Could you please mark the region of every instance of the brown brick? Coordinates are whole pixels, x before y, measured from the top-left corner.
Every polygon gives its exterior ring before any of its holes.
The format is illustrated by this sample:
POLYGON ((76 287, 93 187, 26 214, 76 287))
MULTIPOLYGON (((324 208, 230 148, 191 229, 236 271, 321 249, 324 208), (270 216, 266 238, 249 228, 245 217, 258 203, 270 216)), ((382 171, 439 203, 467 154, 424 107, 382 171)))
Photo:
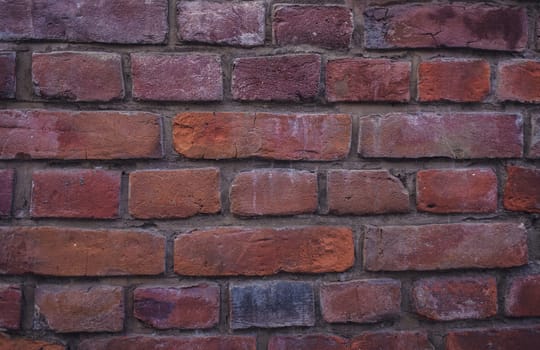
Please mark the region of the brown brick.
POLYGON ((161 158, 163 153, 161 142, 161 118, 153 114, 141 112, 114 112, 110 111, 92 112, 48 111, 42 110, 2 110, 0 114, 0 139, 11 141, 0 149, 0 159, 120 159, 143 158, 161 158))
POLYGON ((176 239, 174 245, 174 269, 177 274, 197 276, 221 276, 244 275, 260 276, 276 274, 280 272, 309 273, 337 272, 344 271, 354 264, 354 245, 351 229, 344 227, 314 226, 310 227, 284 228, 280 229, 266 228, 243 228, 225 227, 193 232, 179 235, 176 239))
POLYGON ((160 329, 180 328, 183 329, 197 329, 212 328, 219 322, 220 302, 220 290, 218 285, 214 284, 201 284, 192 286, 180 287, 139 287, 134 290, 134 316, 143 322, 155 328, 160 329))
POLYGON ((221 210, 219 168, 204 168, 202 169, 162 170, 136 171, 130 174, 129 183, 129 212, 133 217, 145 219, 152 218, 185 218, 199 214, 215 214, 221 210))
POLYGON ((367 332, 363 333, 359 336, 352 339, 350 350, 420 350, 433 350, 434 348, 429 341, 426 333, 422 331, 380 331, 376 332, 367 332))
MULTIPOLYGON (((0 53, 0 99, 8 99, 15 98, 16 88, 16 54, 12 52, 5 53, 0 53)), ((0 15, 0 28, 2 21, 2 15, 0 15)))
POLYGON ((540 213, 540 169, 515 166, 507 166, 507 177, 504 189, 504 207, 509 210, 518 211, 522 211, 534 213, 540 213))
POLYGON ((483 328, 457 330, 449 332, 446 338, 446 350, 476 350, 480 349, 501 350, 519 349, 520 350, 537 350, 540 343, 540 327, 530 326, 532 327, 509 328, 511 327, 483 328))
POLYGON ((0 274, 18 274, 31 273, 39 275, 66 276, 102 276, 125 275, 155 275, 164 272, 165 256, 165 239, 160 236, 136 230, 90 230, 73 228, 40 226, 42 227, 0 227, 0 274))
POLYGON ((527 154, 528 158, 540 159, 540 113, 535 115, 531 116, 531 127, 529 143, 529 148, 527 154))
POLYGON ((364 239, 364 265, 367 270, 372 271, 437 270, 467 268, 502 268, 525 265, 528 258, 527 236, 524 224, 506 223, 488 223, 484 224, 449 224, 414 226, 391 226, 371 228, 366 231, 364 239))
POLYGON ((354 281, 322 284, 320 292, 320 299, 323 318, 326 322, 333 323, 353 322, 358 323, 371 323, 394 318, 398 316, 400 312, 401 296, 401 284, 398 280, 388 279, 367 279, 354 281))
POLYGON ((236 176, 232 183, 230 192, 231 212, 236 215, 245 216, 274 215, 293 215, 305 213, 312 213, 316 211, 318 206, 317 175, 307 171, 262 169, 241 173, 236 176))
POLYGON ((7 217, 11 216, 12 201, 13 197, 14 185, 14 181, 15 173, 13 169, 4 169, 0 171, 0 217, 7 217))
POLYGON ((540 316, 540 274, 535 275, 519 276, 511 278, 509 282, 509 287, 505 295, 505 311, 506 315, 514 317, 531 317, 540 316))
POLYGON ((399 61, 388 59, 345 58, 341 59, 329 60, 327 64, 326 77, 326 96, 329 102, 335 102, 344 101, 407 102, 410 98, 409 85, 410 79, 411 63, 407 61, 399 61))
POLYGON ((348 342, 347 339, 336 336, 323 334, 310 334, 308 335, 275 335, 270 338, 268 345, 268 350, 288 350, 292 349, 297 350, 349 350, 348 342))
POLYGON ((417 174, 417 181, 416 185, 417 189, 417 206, 420 211, 439 213, 458 213, 473 212, 482 213, 493 212, 497 210, 497 179, 496 175, 492 169, 468 169, 421 170, 417 174))
MULTIPOLYGON (((20 329, 21 324, 22 306, 23 308, 22 291, 18 285, 6 284, 0 284, 0 328, 15 330, 20 329)), ((2 340, 0 337, 0 345, 2 340)))
POLYGON ((63 345, 42 341, 29 339, 17 338, 8 338, 7 335, 0 334, 0 350, 65 350, 65 347, 63 345))
POLYGON ((138 350, 161 349, 193 349, 216 350, 256 350, 256 337, 252 336, 202 336, 166 337, 152 336, 132 336, 85 340, 80 343, 78 350, 138 350))
POLYGON ((32 179, 32 198, 30 210, 31 217, 89 218, 106 219, 118 218, 121 173, 117 171, 91 170, 43 170, 34 172, 32 179))
POLYGON ((261 113, 254 114, 238 113, 185 112, 177 115, 173 123, 173 141, 175 150, 185 157, 199 159, 228 159, 233 158, 240 159, 254 157, 283 160, 302 160, 325 161, 343 159, 348 155, 350 147, 352 121, 349 115, 336 114, 320 115, 310 115, 302 114, 284 115, 261 113))
POLYGON ((540 61, 526 60, 510 60, 499 63, 497 75, 497 98, 502 101, 514 101, 528 103, 540 103, 540 61))

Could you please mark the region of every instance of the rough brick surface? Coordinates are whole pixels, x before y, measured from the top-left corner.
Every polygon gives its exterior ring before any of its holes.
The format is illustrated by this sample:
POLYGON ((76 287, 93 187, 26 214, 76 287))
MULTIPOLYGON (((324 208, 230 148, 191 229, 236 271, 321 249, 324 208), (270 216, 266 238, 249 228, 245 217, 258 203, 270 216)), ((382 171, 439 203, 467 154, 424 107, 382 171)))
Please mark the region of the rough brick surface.
POLYGON ((534 275, 512 277, 509 281, 509 286, 505 296, 505 314, 514 317, 535 317, 540 316, 540 277, 539 273, 534 275))
POLYGON ((475 350, 479 349, 502 350, 516 349, 527 350, 533 350, 537 349, 540 342, 540 327, 531 326, 533 327, 509 328, 511 327, 489 328, 479 328, 467 330, 458 330, 449 332, 446 338, 446 350, 475 350))
POLYGON ((313 173, 305 171, 281 170, 264 169, 241 173, 235 177, 231 185, 230 193, 231 213, 242 216, 279 215, 291 215, 315 212, 318 206, 317 175, 313 173))
MULTIPOLYGON (((6 53, 0 53, 0 99, 14 98, 16 90, 16 54, 11 52, 6 53)), ((2 21, 1 16, 0 21, 2 21)))
POLYGON ((540 213, 540 169, 536 168, 513 166, 507 166, 507 177, 504 189, 504 207, 509 210, 536 213, 540 213))
POLYGON ((540 159, 540 114, 536 114, 531 117, 531 130, 529 142, 528 156, 529 158, 540 159))
POLYGON ((58 227, 41 226, 43 227, 0 227, 0 274, 18 274, 31 273, 41 275, 68 276, 107 276, 136 274, 137 275, 155 275, 164 272, 165 246, 165 241, 163 237, 142 231, 112 230, 94 230, 58 227))
POLYGON ((198 276, 265 275, 270 275, 282 272, 316 273, 345 271, 354 264, 354 247, 351 229, 343 227, 319 226, 309 227, 285 228, 281 229, 265 228, 218 228, 193 232, 179 235, 174 242, 174 269, 177 274, 198 276))
MULTIPOLYGON (((22 292, 19 285, 4 284, 0 284, 0 328, 15 330, 20 329, 21 325, 22 305, 23 305, 22 292)), ((0 344, 2 340, 0 337, 0 344)))
POLYGON ((323 318, 326 322, 333 323, 353 322, 360 323, 371 323, 394 318, 398 316, 400 311, 401 297, 401 284, 398 280, 388 279, 369 279, 356 281, 322 284, 320 291, 320 299, 323 318))
POLYGON ((314 334, 310 335, 279 335, 271 337, 268 343, 268 350, 288 350, 292 349, 299 350, 311 350, 315 349, 320 350, 349 350, 348 342, 346 339, 336 336, 321 334, 314 334))
POLYGON ((511 101, 536 103, 540 103, 540 61, 526 60, 511 60, 500 63, 498 67, 497 77, 497 99, 504 101, 511 101))
POLYGON ((0 350, 65 350, 66 348, 62 345, 44 341, 28 339, 18 338, 11 338, 11 339, 4 335, 0 334, 0 350))
POLYGON ((145 219, 150 218, 184 218, 200 214, 214 214, 219 212, 221 208, 219 170, 215 168, 205 168, 201 169, 161 170, 136 171, 130 174, 129 181, 129 212, 133 217, 145 219))
POLYGON ((399 350, 433 350, 434 348, 429 341, 426 333, 422 331, 382 331, 378 332, 364 332, 359 336, 352 339, 350 349, 353 350, 380 350, 384 349, 399 350))
POLYGON ((12 203, 14 187, 14 183, 15 173, 13 169, 5 169, 0 171, 0 217, 9 217, 11 214, 12 203))
POLYGON ((254 157, 283 160, 302 160, 325 161, 341 159, 347 156, 350 148, 352 121, 350 115, 338 114, 318 114, 314 115, 304 114, 289 114, 285 115, 262 113, 251 114, 227 112, 223 113, 195 112, 187 112, 177 115, 173 122, 173 143, 176 151, 186 157, 198 159, 221 159, 236 158, 240 159, 254 157))
POLYGON ((145 336, 133 336, 129 337, 117 337, 101 339, 90 339, 82 342, 78 349, 81 350, 137 350, 160 349, 193 349, 216 350, 232 349, 237 350, 256 350, 256 338, 252 336, 204 336, 182 337, 167 337, 145 336))

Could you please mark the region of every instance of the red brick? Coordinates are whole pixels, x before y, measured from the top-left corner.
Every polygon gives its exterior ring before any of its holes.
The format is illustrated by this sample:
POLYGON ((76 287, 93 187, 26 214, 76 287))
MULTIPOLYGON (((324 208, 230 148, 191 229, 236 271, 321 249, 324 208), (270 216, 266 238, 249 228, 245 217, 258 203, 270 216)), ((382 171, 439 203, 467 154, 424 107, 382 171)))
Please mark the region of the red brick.
POLYGON ((105 102, 124 98, 124 85, 122 70, 121 58, 119 54, 99 52, 54 52, 52 53, 34 53, 32 57, 32 78, 34 86, 34 93, 38 96, 49 99, 64 99, 74 101, 100 101, 105 102))
POLYGON ((348 8, 340 6, 296 5, 286 5, 280 4, 273 7, 273 37, 275 42, 279 45, 301 45, 305 44, 319 46, 328 49, 345 49, 349 47, 351 43, 354 28, 352 11, 348 8))
POLYGON ((0 217, 7 217, 11 216, 12 201, 13 197, 14 185, 14 181, 15 173, 13 169, 4 169, 0 171, 0 217))
POLYGON ((443 60, 437 60, 421 62, 418 68, 418 100, 423 102, 440 101, 465 102, 481 102, 486 98, 490 91, 490 67, 488 62, 484 60, 467 60, 445 59, 443 60))
POLYGON ((202 284, 186 287, 140 287, 134 290, 134 316, 143 322, 155 328, 160 329, 180 328, 183 329, 197 329, 212 328, 219 322, 220 300, 220 290, 218 285, 214 284, 202 284))
POLYGON ((523 317, 540 316, 540 274, 535 275, 521 276, 511 278, 509 282, 509 287, 505 295, 505 311, 506 315, 514 317, 523 317))
POLYGON ((27 339, 19 338, 8 338, 7 336, 0 333, 0 350, 65 350, 65 347, 62 345, 43 341, 27 339))
POLYGON ((268 344, 268 350, 288 350, 292 349, 299 350, 349 350, 348 340, 337 336, 322 334, 311 334, 309 335, 276 335, 271 337, 268 344))
POLYGON ((257 1, 253 1, 238 3, 221 3, 206 1, 184 2, 177 3, 178 39, 183 41, 252 47, 264 44, 265 36, 265 7, 264 3, 257 1))
POLYGON ((379 331, 377 332, 366 332, 355 338, 351 342, 350 350, 420 350, 433 350, 434 348, 429 341, 426 333, 422 331, 379 331))
POLYGON ((142 100, 173 101, 219 101, 223 99, 223 91, 221 59, 219 55, 182 54, 136 53, 131 55, 131 60, 133 87, 133 95, 135 99, 142 100))
POLYGON ((164 272, 165 256, 165 241, 164 237, 136 230, 94 230, 60 227, 0 227, 0 274, 18 274, 31 273, 39 275, 66 276, 103 276, 126 275, 155 275, 164 272))
POLYGON ((118 218, 121 173, 116 171, 92 170, 44 170, 34 172, 32 179, 32 198, 30 210, 31 217, 91 218, 106 219, 118 218))
POLYGON ((319 94, 321 66, 321 56, 313 54, 301 54, 297 55, 291 55, 236 58, 233 63, 232 80, 231 90, 233 99, 245 101, 289 101, 298 102, 308 100, 314 100, 319 94))
POLYGON ((417 173, 417 206, 420 211, 439 213, 462 213, 471 212, 482 213, 493 212, 497 210, 497 179, 496 175, 492 169, 469 169, 422 170, 417 173))
POLYGON ((266 228, 254 228, 226 227, 197 231, 179 235, 174 241, 174 269, 177 274, 196 276, 219 276, 248 275, 255 276, 272 275, 280 272, 307 273, 339 272, 344 271, 354 264, 354 245, 351 229, 343 227, 314 226, 310 227, 284 228, 280 229, 266 228))
POLYGON ((133 217, 145 219, 152 218, 185 218, 199 214, 215 214, 221 211, 219 168, 204 168, 202 169, 162 170, 136 171, 130 174, 129 183, 129 212, 133 217))
POLYGON ((11 141, 0 148, 0 159, 120 159, 143 158, 161 158, 163 153, 161 142, 161 118, 154 114, 139 112, 115 112, 111 111, 91 112, 51 111, 39 110, 2 110, 0 114, 0 139, 11 141))
POLYGON ((413 302, 415 310, 418 314, 433 320, 444 321, 467 319, 481 319, 495 316, 497 312, 497 280, 493 277, 480 277, 459 277, 422 279, 415 282, 413 286, 412 293, 413 302))
POLYGON ((79 285, 60 286, 56 285, 42 285, 37 287, 35 292, 36 316, 42 319, 44 323, 37 327, 54 330, 59 333, 86 332, 117 332, 123 330, 124 314, 124 299, 122 287, 79 285))
MULTIPOLYGON (((18 285, 0 284, 0 328, 15 330, 20 329, 21 324, 22 302, 22 291, 18 285)), ((2 341, 0 337, 0 343, 2 341)))
POLYGON ((500 350, 508 350, 512 349, 527 350, 537 350, 540 343, 540 327, 534 327, 506 328, 482 328, 459 330, 449 332, 446 338, 446 350, 475 350, 479 349, 500 350))
POLYGON ((326 322, 333 323, 353 322, 358 323, 371 323, 393 318, 397 317, 400 313, 401 295, 401 284, 398 280, 388 279, 367 279, 354 281, 322 284, 320 292, 320 299, 323 318, 326 322))
POLYGON ((375 170, 371 171, 353 170, 332 170, 328 172, 327 181, 327 189, 328 205, 330 213, 340 215, 345 215, 349 214, 358 215, 393 213, 409 212, 409 194, 399 179, 393 176, 386 170, 375 170))
MULTIPOLYGON (((16 55, 12 51, 7 53, 0 53, 0 99, 9 98, 14 98, 16 90, 16 55)), ((0 15, 0 23, 2 23, 2 15, 0 15)))
POLYGON ((521 224, 509 223, 487 223, 485 224, 449 224, 414 226, 392 226, 369 228, 366 232, 364 238, 364 264, 366 269, 371 271, 437 270, 467 268, 502 268, 525 265, 528 261, 527 238, 525 227, 521 224))
POLYGON ((540 61, 526 60, 510 60, 499 63, 497 75, 497 98, 502 101, 514 101, 528 103, 540 103, 540 61))
POLYGON ((531 116, 531 127, 529 143, 529 148, 527 154, 528 158, 540 159, 540 113, 535 115, 531 116))
POLYGON ((302 160, 325 161, 343 159, 348 155, 350 147, 352 122, 350 116, 341 114, 313 115, 300 114, 284 115, 261 113, 252 114, 231 112, 220 113, 204 112, 187 112, 177 115, 173 122, 173 143, 176 151, 187 158, 202 159, 228 159, 233 158, 240 159, 254 157, 282 160, 302 160))
POLYGON ((410 114, 395 113, 383 116, 371 116, 360 119, 359 152, 363 157, 408 158, 441 157, 457 159, 490 158, 517 158, 523 156, 523 121, 521 115, 496 113, 464 113, 436 114, 432 113, 410 114))
POLYGON ((118 337, 99 339, 90 339, 82 341, 79 346, 78 350, 137 350, 160 349, 193 349, 216 350, 234 349, 235 350, 256 350, 256 337, 252 336, 211 336, 161 337, 153 336, 134 336, 118 337))
POLYGON ((241 173, 236 176, 232 183, 230 192, 231 212, 236 215, 245 216, 274 215, 293 215, 305 213, 312 213, 316 211, 318 206, 317 183, 317 175, 308 171, 260 169, 241 173))
POLYGON ((534 213, 540 213, 540 169, 536 168, 530 168, 515 166, 507 166, 507 177, 504 189, 504 207, 509 210, 516 211, 522 211, 534 213))
POLYGON ((364 14, 365 36, 365 44, 367 48, 374 49, 409 48, 430 48, 459 47, 489 50, 520 51, 526 49, 528 38, 528 22, 526 9, 517 7, 493 6, 482 4, 457 3, 453 4, 418 4, 368 8, 364 14))

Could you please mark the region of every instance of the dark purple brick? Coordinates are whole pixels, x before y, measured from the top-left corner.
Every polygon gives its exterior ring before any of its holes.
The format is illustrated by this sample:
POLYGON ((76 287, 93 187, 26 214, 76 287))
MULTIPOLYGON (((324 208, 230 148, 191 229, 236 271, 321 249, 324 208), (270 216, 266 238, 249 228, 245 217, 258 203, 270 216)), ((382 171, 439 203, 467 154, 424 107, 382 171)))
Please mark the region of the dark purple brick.
MULTIPOLYGON (((12 52, 6 53, 0 53, 0 99, 6 98, 6 99, 15 97, 16 85, 16 54, 12 52)), ((0 13, 0 21, 2 16, 0 13)))
POLYGON ((4 170, 0 170, 0 217, 5 217, 11 215, 11 211, 13 195, 14 185, 14 170, 10 169, 6 169, 4 170))

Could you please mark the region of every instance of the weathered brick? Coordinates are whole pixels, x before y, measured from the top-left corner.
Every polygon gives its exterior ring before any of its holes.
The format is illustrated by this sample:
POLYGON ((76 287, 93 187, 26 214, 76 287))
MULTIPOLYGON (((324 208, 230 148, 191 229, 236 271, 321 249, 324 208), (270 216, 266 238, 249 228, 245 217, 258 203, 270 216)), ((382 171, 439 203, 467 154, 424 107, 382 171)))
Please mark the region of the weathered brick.
POLYGON ((293 215, 305 213, 312 213, 316 211, 318 206, 317 175, 308 171, 260 169, 241 173, 236 176, 232 183, 230 192, 231 212, 236 215, 245 216, 274 215, 293 215))
POLYGON ((366 171, 358 170, 330 170, 327 176, 327 189, 328 205, 330 213, 340 215, 345 215, 349 214, 358 215, 393 213, 409 212, 409 194, 399 179, 393 176, 386 170, 370 170, 366 171))
POLYGON ((118 217, 121 175, 119 171, 91 170, 43 170, 34 172, 32 176, 32 197, 30 211, 31 217, 91 218, 110 219, 118 217))
POLYGON ((283 160, 302 160, 325 161, 343 159, 348 155, 350 147, 352 122, 350 116, 341 114, 313 115, 301 114, 285 115, 261 113, 252 114, 231 112, 225 113, 186 112, 177 115, 173 123, 173 141, 175 150, 185 157, 199 159, 224 159, 235 158, 239 159, 254 157, 283 160))
POLYGON ((65 350, 65 347, 63 345, 42 341, 30 339, 16 338, 8 338, 6 335, 0 334, 0 350, 65 350))
POLYGON ((100 101, 105 102, 124 98, 124 85, 122 70, 121 58, 119 54, 99 52, 54 52, 52 53, 34 53, 32 57, 32 79, 34 86, 34 93, 38 96, 49 99, 64 99, 74 101, 100 101))
POLYGON ((41 275, 66 276, 101 276, 124 275, 155 275, 164 272, 165 256, 165 241, 164 237, 141 231, 115 230, 94 230, 60 227, 42 227, 0 227, 0 274, 18 274, 31 273, 41 275))
POLYGON ((540 159, 540 113, 535 115, 531 116, 531 127, 529 143, 529 148, 527 154, 528 158, 540 159))
POLYGON ((419 4, 369 8, 364 12, 365 40, 366 47, 372 49, 462 47, 490 50, 521 51, 527 47, 528 35, 528 22, 526 9, 518 7, 492 6, 485 4, 476 4, 457 3, 453 4, 419 4))
POLYGON ((273 11, 273 38, 277 45, 300 45, 305 44, 319 46, 328 49, 345 49, 349 47, 351 43, 354 28, 352 11, 348 8, 340 6, 300 5, 287 5, 279 4, 274 6, 273 11))
POLYGON ((223 99, 223 89, 221 59, 219 55, 197 54, 170 54, 148 53, 131 54, 131 63, 133 86, 133 95, 135 99, 142 100, 173 101, 218 101, 223 99))
POLYGON ((467 319, 481 319, 490 317, 496 315, 497 311, 497 280, 493 277, 475 277, 456 277, 420 279, 413 284, 412 297, 415 310, 418 314, 433 320, 444 321, 467 319))
POLYGON ((82 341, 77 349, 82 350, 138 350, 161 349, 193 349, 216 350, 223 350, 227 349, 236 350, 256 350, 256 337, 252 336, 203 336, 181 337, 159 337, 153 336, 134 336, 118 337, 99 339, 90 339, 82 341))
POLYGON ((540 169, 515 166, 507 166, 507 177, 504 189, 504 207, 509 210, 530 212, 535 213, 540 213, 540 169))
POLYGON ((506 315, 514 317, 523 317, 540 316, 540 274, 534 275, 512 277, 509 282, 509 287, 505 295, 505 311, 506 315))
POLYGON ((312 326, 315 324, 314 297, 312 286, 308 283, 301 282, 281 281, 271 282, 235 284, 231 284, 229 291, 230 315, 230 327, 233 329, 241 329, 254 327, 267 328, 298 326, 312 326))
POLYGON ((59 333, 86 332, 117 332, 123 330, 124 312, 124 303, 123 288, 119 287, 83 285, 71 285, 67 286, 51 285, 41 285, 36 288, 35 295, 35 301, 37 313, 36 317, 42 319, 44 323, 37 327, 54 330, 59 333))
MULTIPOLYGON (((12 52, 5 53, 0 53, 0 99, 6 99, 15 97, 16 87, 16 54, 12 52)), ((2 16, 0 13, 0 23, 2 23, 2 16)))
MULTIPOLYGON (((15 330, 19 330, 21 325, 22 303, 22 291, 18 285, 0 284, 0 328, 15 330)), ((0 339, 0 345, 2 340, 0 339)))
POLYGON ((433 350, 434 348, 430 343, 426 333, 422 331, 381 331, 377 332, 366 332, 357 337, 353 338, 351 342, 350 350, 379 350, 383 349, 388 350, 433 350))
POLYGON ((133 217, 145 219, 152 218, 185 218, 199 214, 215 214, 221 210, 219 168, 204 168, 202 169, 162 170, 136 171, 130 174, 129 181, 129 212, 133 217))
POLYGON ((416 183, 417 193, 417 206, 420 211, 439 213, 455 213, 476 212, 483 213, 496 211, 497 207, 497 179, 496 175, 492 169, 483 169, 479 168, 473 169, 466 169, 422 170, 417 173, 416 183))
POLYGON ((432 113, 410 114, 395 113, 383 116, 371 116, 360 119, 359 146, 358 152, 364 157, 408 158, 441 157, 457 159, 490 158, 517 158, 523 156, 523 121, 521 115, 496 113, 466 113, 436 114, 432 113))
POLYGON ((487 223, 485 224, 449 224, 414 226, 392 226, 368 228, 364 237, 364 264, 366 269, 371 271, 437 270, 467 268, 502 268, 525 265, 528 259, 527 235, 523 224, 507 223, 487 223))
POLYGON ((409 101, 410 97, 409 85, 410 79, 411 63, 407 61, 399 61, 387 59, 344 58, 340 59, 329 60, 327 64, 326 75, 326 97, 328 101, 333 102, 347 101, 404 102, 409 101))
POLYGON ((423 102, 440 101, 465 102, 481 102, 486 98, 490 91, 490 68, 489 64, 486 60, 458 59, 444 59, 421 62, 418 68, 418 100, 423 102))
POLYGON ((479 349, 502 350, 518 349, 523 350, 537 350, 540 343, 540 328, 533 326, 531 327, 515 327, 480 328, 450 331, 446 337, 446 350, 475 350, 479 349))
POLYGON ((307 227, 285 228, 280 229, 268 228, 254 228, 224 227, 193 232, 179 235, 174 241, 174 269, 177 274, 197 276, 216 276, 249 275, 257 276, 270 275, 282 272, 311 273, 336 272, 345 271, 354 264, 354 245, 351 229, 344 227, 318 226, 307 227))
POLYGON ((268 343, 268 350, 288 350, 292 349, 299 350, 311 350, 315 349, 320 350, 349 350, 348 342, 347 339, 332 335, 318 334, 311 334, 307 335, 276 335, 271 337, 268 343))
POLYGON ((13 169, 4 169, 0 171, 0 217, 7 217, 11 216, 12 201, 13 197, 14 185, 14 181, 15 173, 13 169))
POLYGON ((197 285, 180 287, 140 287, 135 289, 133 293, 134 303, 134 316, 143 322, 155 328, 160 329, 180 328, 185 329, 198 329, 211 328, 219 322, 220 300, 220 290, 218 285, 214 284, 201 284, 197 285))
POLYGON ((502 101, 511 101, 536 103, 540 103, 540 61, 526 60, 516 60, 504 61, 498 65, 497 80, 497 98, 502 101))
POLYGON ((251 47, 264 44, 265 36, 265 6, 263 2, 258 1, 254 1, 235 3, 228 2, 224 3, 220 3, 208 1, 193 1, 191 2, 183 1, 177 3, 178 39, 183 41, 251 47))
POLYGON ((11 140, 0 149, 0 159, 120 159, 143 158, 161 158, 163 153, 161 142, 161 118, 154 114, 139 112, 114 112, 110 111, 92 112, 50 111, 42 110, 2 110, 0 114, 0 140, 11 140))
POLYGON ((298 102, 308 100, 314 100, 319 95, 321 64, 321 56, 313 54, 299 54, 297 55, 290 55, 259 57, 248 57, 234 59, 233 66, 231 88, 233 99, 245 101, 291 101, 298 102))

